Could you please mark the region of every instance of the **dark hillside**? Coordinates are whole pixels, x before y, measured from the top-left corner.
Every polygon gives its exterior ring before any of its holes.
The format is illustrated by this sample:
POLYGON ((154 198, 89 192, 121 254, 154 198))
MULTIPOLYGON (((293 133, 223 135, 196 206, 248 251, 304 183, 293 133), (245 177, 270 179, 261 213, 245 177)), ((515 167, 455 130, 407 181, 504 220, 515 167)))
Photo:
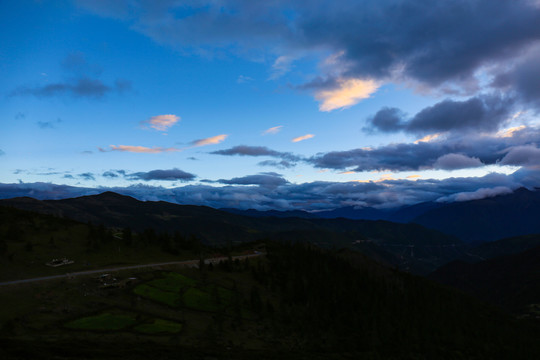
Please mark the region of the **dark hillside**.
POLYGON ((338 248, 347 247, 362 251, 393 266, 418 273, 428 273, 443 264, 454 259, 469 259, 459 239, 445 235, 435 230, 427 229, 417 224, 401 224, 384 221, 355 220, 339 218, 335 219, 322 219, 263 217, 259 218, 237 215, 207 207, 183 205, 164 202, 143 201, 109 192, 103 194, 62 200, 49 200, 41 201, 25 198, 18 198, 1 200, 0 205, 9 206, 52 214, 85 222, 120 228, 128 228, 141 233, 148 229, 159 229, 159 232, 172 234, 177 232, 187 239, 192 235, 211 245, 225 245, 270 238, 294 241, 305 241, 329 248, 338 248))
POLYGON ((497 305, 516 314, 527 314, 537 317, 540 313, 540 246, 533 248, 520 253, 499 257, 472 264, 461 262, 454 262, 446 265, 437 270, 428 277, 432 279, 460 289, 474 295, 483 300, 497 305))
POLYGON ((510 194, 477 200, 451 203, 429 211, 417 217, 412 221, 426 227, 438 230, 457 237, 466 242, 477 242, 492 241, 508 237, 531 234, 540 233, 540 191, 532 191, 522 188, 510 194))

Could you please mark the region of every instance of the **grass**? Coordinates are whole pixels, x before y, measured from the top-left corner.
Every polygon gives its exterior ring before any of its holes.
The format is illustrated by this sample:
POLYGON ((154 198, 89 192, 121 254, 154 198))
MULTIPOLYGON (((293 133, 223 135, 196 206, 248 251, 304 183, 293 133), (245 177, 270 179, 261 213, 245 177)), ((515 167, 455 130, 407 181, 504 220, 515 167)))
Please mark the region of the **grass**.
POLYGON ((206 311, 217 311, 217 304, 209 293, 203 291, 196 288, 188 288, 183 294, 183 300, 184 306, 195 310, 206 311))
POLYGON ((144 284, 137 286, 134 290, 135 293, 146 298, 174 307, 178 307, 182 305, 188 308, 195 310, 211 312, 216 311, 218 307, 217 298, 219 298, 219 302, 223 304, 229 304, 232 297, 231 291, 221 287, 212 287, 208 286, 203 289, 196 288, 197 282, 198 281, 177 273, 167 273, 164 278, 156 279, 144 284))
POLYGON ((130 315, 124 315, 107 313, 103 313, 98 315, 87 317, 81 318, 67 323, 65 326, 72 329, 89 330, 107 331, 120 330, 130 326, 136 323, 136 321, 134 317, 130 315))
POLYGON ((196 285, 196 280, 189 278, 180 274, 170 272, 172 273, 167 273, 165 278, 157 279, 149 282, 148 285, 164 291, 175 292, 179 292, 183 288, 188 287, 192 287, 196 285))
POLYGON ((154 287, 147 284, 142 284, 135 287, 134 292, 136 294, 167 305, 174 307, 179 307, 181 298, 179 293, 175 293, 168 291, 164 291, 160 289, 154 287))
POLYGON ((183 326, 182 324, 162 319, 155 319, 153 323, 146 324, 142 324, 135 327, 134 330, 141 333, 149 334, 172 333, 177 333, 181 331, 183 326))

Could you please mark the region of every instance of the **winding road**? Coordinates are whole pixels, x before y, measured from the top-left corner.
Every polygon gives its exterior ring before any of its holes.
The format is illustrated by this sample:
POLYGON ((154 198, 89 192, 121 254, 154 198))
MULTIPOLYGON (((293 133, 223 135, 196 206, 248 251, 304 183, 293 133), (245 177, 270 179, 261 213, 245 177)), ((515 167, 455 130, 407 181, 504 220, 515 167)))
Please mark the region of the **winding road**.
MULTIPOLYGON (((14 285, 21 284, 58 279, 67 278, 71 278, 83 275, 87 275, 112 272, 124 270, 138 269, 142 268, 174 265, 185 266, 198 266, 200 260, 189 260, 170 262, 157 263, 138 265, 125 266, 112 268, 89 270, 85 271, 75 272, 58 275, 49 276, 18 280, 7 281, 5 282, 0 282, 0 286, 14 285)), ((232 260, 241 260, 252 257, 257 257, 263 255, 263 253, 255 253, 255 254, 232 256, 232 260)), ((205 264, 213 263, 214 264, 228 259, 228 257, 217 257, 213 258, 209 258, 205 259, 205 264)))

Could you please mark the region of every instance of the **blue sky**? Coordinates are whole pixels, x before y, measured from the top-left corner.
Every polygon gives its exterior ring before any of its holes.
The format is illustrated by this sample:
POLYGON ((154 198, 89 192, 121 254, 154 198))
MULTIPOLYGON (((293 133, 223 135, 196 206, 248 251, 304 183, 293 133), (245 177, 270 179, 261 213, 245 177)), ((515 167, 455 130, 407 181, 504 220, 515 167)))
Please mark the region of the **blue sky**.
POLYGON ((226 1, 31 1, 1 2, 0 101, 0 197, 27 195, 46 199, 76 196, 112 190, 145 199, 225 207, 321 210, 345 205, 389 207, 425 201, 454 201, 503 194, 522 186, 540 186, 540 122, 538 116, 540 99, 540 5, 535 1, 422 1, 389 0, 379 1, 276 1, 261 3, 240 0, 226 1))

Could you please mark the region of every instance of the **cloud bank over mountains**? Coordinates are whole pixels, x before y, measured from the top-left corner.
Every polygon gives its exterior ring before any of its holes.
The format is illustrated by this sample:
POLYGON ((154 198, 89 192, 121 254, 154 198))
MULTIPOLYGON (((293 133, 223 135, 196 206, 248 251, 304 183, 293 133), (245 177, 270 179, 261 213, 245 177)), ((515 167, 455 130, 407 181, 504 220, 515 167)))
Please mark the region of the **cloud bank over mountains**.
MULTIPOLYGON (((0 184, 0 198, 8 198, 20 196, 28 196, 40 199, 58 199, 96 194, 106 191, 112 191, 131 196, 141 200, 161 200, 181 204, 204 205, 219 208, 227 207, 231 208, 268 210, 268 209, 291 210, 295 209, 312 211, 330 209, 346 206, 388 208, 428 201, 437 201, 448 202, 473 200, 508 193, 522 186, 533 188, 540 183, 540 169, 527 169, 523 168, 509 175, 492 173, 482 177, 460 177, 441 180, 429 179, 411 180, 407 179, 387 180, 376 182, 331 182, 317 181, 298 184, 289 182, 277 173, 263 173, 242 177, 209 181, 225 185, 219 186, 199 184, 168 188, 140 183, 125 187, 102 187, 97 188, 77 187, 47 183, 34 183, 0 184)), ((144 180, 154 179, 159 180, 180 180, 189 179, 191 175, 176 169, 168 171, 152 171, 145 173, 126 175, 144 180)))

